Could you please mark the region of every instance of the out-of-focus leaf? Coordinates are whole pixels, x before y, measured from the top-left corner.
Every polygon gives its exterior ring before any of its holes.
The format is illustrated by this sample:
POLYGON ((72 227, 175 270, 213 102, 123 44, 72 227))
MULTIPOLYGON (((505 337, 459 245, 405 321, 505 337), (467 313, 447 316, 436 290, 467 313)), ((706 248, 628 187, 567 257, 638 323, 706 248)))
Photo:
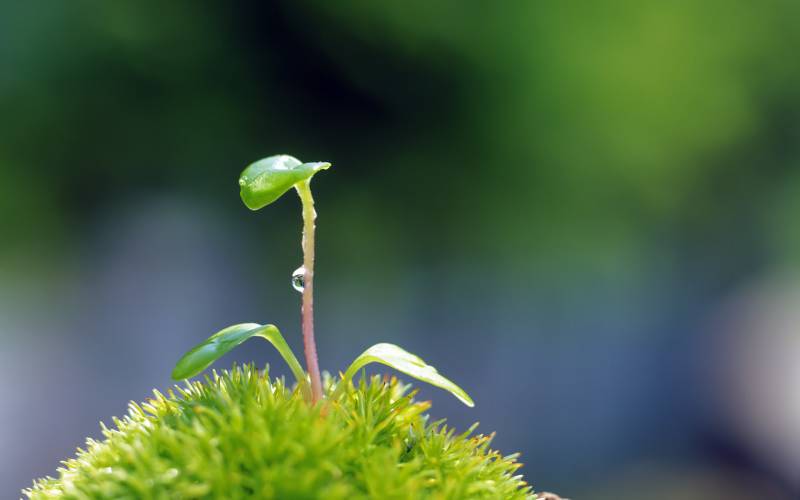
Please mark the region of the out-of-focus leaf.
POLYGON ((276 155, 259 160, 249 165, 242 173, 239 180, 240 190, 240 195, 245 205, 252 210, 257 210, 275 201, 296 184, 309 179, 320 170, 328 169, 332 164, 325 162, 302 163, 297 158, 287 155, 276 155))
POLYGON ((172 379, 180 380, 194 376, 201 372, 226 353, 250 338, 256 336, 266 339, 277 349, 289 366, 303 390, 307 391, 307 382, 306 375, 300 364, 275 325, 262 325, 255 323, 244 323, 230 326, 216 333, 186 353, 177 363, 172 373, 172 379))
POLYGON ((342 383, 347 384, 363 366, 375 362, 386 365, 417 379, 448 391, 469 407, 474 407, 474 402, 466 392, 454 383, 440 374, 434 367, 427 364, 419 357, 393 344, 385 343, 379 343, 369 348, 356 358, 346 371, 342 383))

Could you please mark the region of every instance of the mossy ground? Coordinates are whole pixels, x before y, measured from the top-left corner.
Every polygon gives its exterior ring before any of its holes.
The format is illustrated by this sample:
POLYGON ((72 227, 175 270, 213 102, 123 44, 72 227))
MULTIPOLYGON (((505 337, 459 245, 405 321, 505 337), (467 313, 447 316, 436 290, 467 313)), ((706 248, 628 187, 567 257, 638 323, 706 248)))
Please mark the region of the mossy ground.
POLYGON ((194 382, 163 395, 158 392, 144 404, 131 403, 128 416, 114 420, 115 429, 103 427, 104 441, 88 440, 87 447, 60 467, 58 477, 38 480, 25 494, 31 498, 68 498, 159 499, 163 498, 396 499, 456 499, 475 498, 498 499, 534 499, 531 489, 516 472, 520 466, 514 455, 504 457, 489 448, 491 436, 457 434, 441 421, 429 422, 425 412, 430 404, 413 400, 403 383, 374 377, 342 393, 338 400, 311 408, 297 391, 290 390, 280 379, 272 381, 249 364, 206 377, 205 382, 194 382))

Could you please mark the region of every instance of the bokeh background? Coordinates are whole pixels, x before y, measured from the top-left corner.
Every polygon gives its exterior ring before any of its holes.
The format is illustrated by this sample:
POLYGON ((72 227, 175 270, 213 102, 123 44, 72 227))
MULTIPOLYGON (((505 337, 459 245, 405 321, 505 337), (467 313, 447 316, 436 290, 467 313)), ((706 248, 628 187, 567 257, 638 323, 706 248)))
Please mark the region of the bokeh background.
MULTIPOLYGON (((711 0, 703 2, 619 2, 599 4, 560 2, 102 2, 2 3, 0 14, 0 492, 11 499, 35 477, 48 474, 131 401, 169 387, 171 366, 186 349, 227 324, 245 321, 276 322, 299 351, 299 297, 290 287, 290 273, 301 262, 299 202, 291 195, 258 214, 247 211, 238 198, 237 174, 251 161, 277 152, 335 164, 314 180, 318 211, 317 331, 322 367, 336 372, 371 343, 390 340, 418 353, 468 390, 478 403, 471 411, 442 391, 421 386, 421 397, 433 400, 432 414, 462 428, 477 420, 503 452, 521 451, 525 475, 534 486, 579 499, 798 498, 800 489, 800 2, 711 0)), ((216 365, 253 360, 287 376, 289 371, 266 343, 251 342, 216 365)))

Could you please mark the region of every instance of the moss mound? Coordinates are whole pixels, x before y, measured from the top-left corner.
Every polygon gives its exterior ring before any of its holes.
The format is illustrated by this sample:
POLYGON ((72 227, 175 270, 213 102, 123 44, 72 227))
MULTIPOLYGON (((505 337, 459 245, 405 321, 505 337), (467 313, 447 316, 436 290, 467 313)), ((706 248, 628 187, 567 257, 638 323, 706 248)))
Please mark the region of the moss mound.
POLYGON ((512 499, 534 498, 531 488, 515 473, 520 466, 515 455, 503 457, 489 448, 491 436, 456 434, 441 421, 430 422, 424 413, 430 405, 414 401, 402 383, 377 377, 348 390, 325 408, 311 408, 297 391, 292 391, 280 380, 272 381, 249 364, 207 377, 204 383, 193 382, 164 395, 156 391, 155 397, 142 404, 131 403, 127 417, 114 420, 116 430, 102 426, 105 441, 88 440, 86 450, 79 449, 76 457, 64 462, 58 477, 38 480, 25 494, 31 498, 103 498, 126 499, 160 498, 401 499, 462 499, 467 498, 512 499))

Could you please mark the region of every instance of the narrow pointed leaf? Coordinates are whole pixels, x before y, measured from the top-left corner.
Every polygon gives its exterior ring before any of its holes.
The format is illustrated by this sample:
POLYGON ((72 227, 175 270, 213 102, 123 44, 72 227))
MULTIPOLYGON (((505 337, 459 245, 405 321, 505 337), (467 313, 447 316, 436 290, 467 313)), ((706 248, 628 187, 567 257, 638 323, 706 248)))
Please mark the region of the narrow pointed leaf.
POLYGON ((369 348, 356 358, 347 370, 344 376, 343 383, 348 383, 363 366, 375 362, 386 365, 417 379, 448 391, 469 407, 474 407, 474 402, 466 392, 454 383, 440 374, 434 367, 427 364, 419 357, 393 344, 385 343, 379 343, 369 348))
POLYGON ((309 179, 317 172, 331 167, 329 162, 319 162, 303 163, 298 159, 288 155, 277 155, 265 158, 251 164, 241 173, 239 181, 241 198, 247 207, 253 210, 257 210, 275 201, 279 198, 296 184, 309 179))
POLYGON ((255 323, 244 323, 230 326, 218 332, 186 353, 177 363, 172 373, 172 379, 180 380, 194 376, 201 372, 222 356, 251 337, 257 336, 265 339, 274 345, 289 366, 298 382, 307 389, 306 375, 297 359, 275 325, 262 325, 255 323))

